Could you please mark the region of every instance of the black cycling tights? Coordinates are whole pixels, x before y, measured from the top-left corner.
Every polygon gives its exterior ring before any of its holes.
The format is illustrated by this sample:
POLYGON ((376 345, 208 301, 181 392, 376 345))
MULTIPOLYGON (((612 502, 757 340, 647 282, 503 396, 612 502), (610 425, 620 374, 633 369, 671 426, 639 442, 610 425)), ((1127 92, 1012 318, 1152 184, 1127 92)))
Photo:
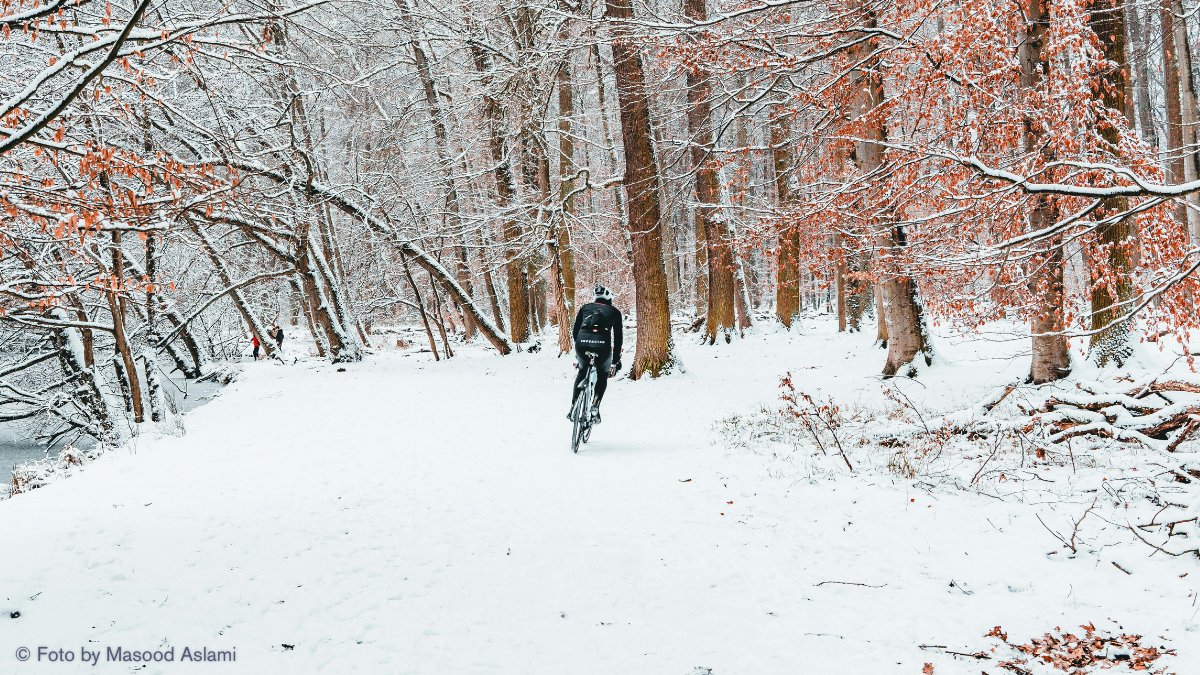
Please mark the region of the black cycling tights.
MULTIPOLYGON (((608 378, 608 374, 612 364, 611 352, 600 352, 596 360, 597 374, 597 380, 595 390, 595 399, 592 404, 598 407, 606 389, 608 378)), ((579 367, 573 388, 572 405, 574 404, 581 390, 580 385, 584 380, 587 371, 588 359, 581 348, 577 344, 576 349, 577 363, 579 367)))

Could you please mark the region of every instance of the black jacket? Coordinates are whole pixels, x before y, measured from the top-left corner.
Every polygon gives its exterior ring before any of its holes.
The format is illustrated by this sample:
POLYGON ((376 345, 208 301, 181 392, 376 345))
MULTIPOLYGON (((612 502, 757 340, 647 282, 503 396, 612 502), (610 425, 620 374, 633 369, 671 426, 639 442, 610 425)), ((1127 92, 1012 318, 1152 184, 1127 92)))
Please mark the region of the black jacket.
POLYGON ((598 313, 597 322, 600 334, 594 337, 601 337, 607 344, 611 344, 614 362, 620 362, 620 357, 622 346, 622 314, 611 305, 611 301, 601 299, 581 307, 575 319, 572 334, 578 342, 580 338, 580 332, 583 316, 598 313), (610 332, 612 340, 609 342, 610 332))

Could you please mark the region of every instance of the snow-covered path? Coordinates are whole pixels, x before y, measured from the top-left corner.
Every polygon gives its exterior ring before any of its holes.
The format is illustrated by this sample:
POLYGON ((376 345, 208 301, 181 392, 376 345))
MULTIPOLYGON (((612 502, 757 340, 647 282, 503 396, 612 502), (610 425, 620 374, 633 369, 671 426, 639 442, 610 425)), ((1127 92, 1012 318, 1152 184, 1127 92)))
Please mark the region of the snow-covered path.
MULTIPOLYGON (((789 367, 819 386, 869 389, 881 355, 857 343, 867 338, 828 335, 792 345, 787 336, 760 337, 720 349, 680 345, 689 374, 653 382, 614 381, 591 443, 572 456, 568 444, 569 362, 543 353, 497 357, 478 353, 436 364, 422 357, 379 356, 341 372, 328 364, 251 364, 244 379, 189 417, 187 437, 153 440, 111 453, 68 480, 1 503, 0 610, 22 612, 19 620, 0 619, 0 672, 30 673, 61 666, 14 659, 17 647, 164 649, 236 650, 236 663, 152 665, 138 672, 369 673, 689 673, 700 665, 718 675, 788 673, 920 673, 923 662, 937 661, 937 672, 979 673, 981 665, 920 651, 921 644, 989 647, 982 635, 996 624, 1022 635, 1109 618, 1141 618, 1132 628, 1168 636, 1176 648, 1196 654, 1191 600, 1102 564, 1070 566, 1046 559, 1051 546, 1029 509, 976 497, 937 498, 876 475, 807 484, 768 477, 762 457, 713 445, 715 420, 774 399, 779 375, 789 367)), ((985 366, 996 378, 1016 363, 985 366)), ((102 660, 98 670, 130 670, 102 660)))

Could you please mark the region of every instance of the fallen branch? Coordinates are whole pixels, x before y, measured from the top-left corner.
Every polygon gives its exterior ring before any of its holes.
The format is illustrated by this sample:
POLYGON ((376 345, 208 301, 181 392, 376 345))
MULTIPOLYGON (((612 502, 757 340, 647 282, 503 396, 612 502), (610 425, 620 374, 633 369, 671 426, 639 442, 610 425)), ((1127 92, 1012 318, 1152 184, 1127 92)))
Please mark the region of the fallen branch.
POLYGON ((1188 421, 1168 442, 1165 448, 1167 452, 1174 452, 1183 441, 1200 427, 1200 419, 1195 416, 1190 416, 1188 421))

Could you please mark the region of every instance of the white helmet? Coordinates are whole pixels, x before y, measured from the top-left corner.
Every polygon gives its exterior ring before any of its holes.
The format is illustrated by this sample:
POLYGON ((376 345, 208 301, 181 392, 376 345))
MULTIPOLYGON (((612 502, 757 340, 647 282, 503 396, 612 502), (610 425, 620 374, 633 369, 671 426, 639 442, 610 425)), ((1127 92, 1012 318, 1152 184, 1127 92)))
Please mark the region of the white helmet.
POLYGON ((593 297, 597 300, 605 299, 604 300, 612 301, 613 297, 612 291, 601 285, 597 284, 594 289, 593 297))

